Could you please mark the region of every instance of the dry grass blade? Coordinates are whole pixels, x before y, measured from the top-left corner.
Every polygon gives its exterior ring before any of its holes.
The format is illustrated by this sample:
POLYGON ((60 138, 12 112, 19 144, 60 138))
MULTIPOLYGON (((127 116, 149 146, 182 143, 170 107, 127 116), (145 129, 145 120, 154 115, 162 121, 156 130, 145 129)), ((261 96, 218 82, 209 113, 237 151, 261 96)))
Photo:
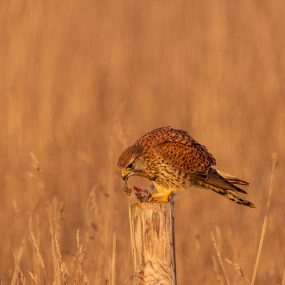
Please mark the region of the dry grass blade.
POLYGON ((131 282, 134 278, 134 274, 130 274, 125 280, 123 283, 124 285, 129 283, 130 280, 131 282))
POLYGON ((274 176, 275 172, 278 162, 278 154, 273 152, 272 157, 272 164, 270 180, 269 190, 267 202, 266 207, 265 215, 262 227, 258 249, 257 254, 255 265, 251 282, 250 284, 253 285, 255 282, 261 254, 262 249, 265 235, 268 221, 269 212, 270 210, 271 200, 273 189, 274 176))
MULTIPOLYGON (((29 275, 34 283, 35 284, 39 284, 40 277, 41 273, 42 272, 45 284, 47 284, 46 272, 45 268, 46 268, 44 260, 42 255, 40 251, 40 247, 39 242, 40 242, 39 235, 39 230, 37 227, 36 232, 36 233, 33 232, 32 225, 32 218, 30 218, 30 220, 29 235, 32 246, 33 247, 35 256, 34 257, 34 272, 29 272, 29 275)), ((38 222, 38 218, 37 221, 38 222)), ((38 223, 37 224, 38 227, 38 223)))
POLYGON ((11 283, 11 285, 15 285, 18 284, 18 277, 24 275, 21 272, 20 263, 22 259, 25 247, 27 232, 28 231, 26 231, 22 239, 20 248, 19 249, 17 256, 15 256, 15 267, 11 283))
POLYGON ((240 277, 244 277, 244 273, 240 265, 237 263, 227 258, 225 258, 225 261, 233 266, 233 267, 235 271, 240 277))
POLYGON ((115 285, 116 275, 116 269, 115 271, 116 267, 116 232, 113 232, 113 243, 112 256, 111 277, 111 285, 115 285))
POLYGON ((213 268, 215 273, 216 278, 218 282, 218 284, 224 284, 224 279, 221 275, 218 268, 218 263, 217 258, 213 255, 211 256, 213 264, 213 268))
POLYGON ((211 236, 214 247, 215 247, 218 260, 224 274, 224 276, 228 285, 230 285, 230 282, 226 271, 224 266, 222 257, 221 242, 221 236, 220 231, 218 227, 216 227, 216 237, 215 235, 212 231, 211 234, 211 236))
POLYGON ((54 274, 54 284, 60 285, 63 284, 67 284, 67 273, 65 265, 63 261, 59 243, 61 226, 60 223, 60 215, 62 207, 62 203, 61 205, 55 197, 50 205, 49 204, 48 211, 48 216, 50 227, 51 245, 54 274))
POLYGON ((80 241, 80 237, 79 228, 76 233, 76 241, 78 253, 77 262, 77 267, 74 282, 74 284, 82 284, 82 283, 86 284, 86 282, 84 280, 84 274, 83 265, 85 257, 85 249, 86 251, 85 245, 80 241))

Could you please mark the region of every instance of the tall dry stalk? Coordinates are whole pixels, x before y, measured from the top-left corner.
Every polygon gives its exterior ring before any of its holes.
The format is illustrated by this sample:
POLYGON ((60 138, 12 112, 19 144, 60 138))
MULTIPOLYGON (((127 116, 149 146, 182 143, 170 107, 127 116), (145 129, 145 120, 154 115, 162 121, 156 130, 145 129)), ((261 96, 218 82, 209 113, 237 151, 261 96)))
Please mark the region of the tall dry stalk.
POLYGON ((267 226, 270 208, 273 189, 273 185, 275 172, 278 162, 278 154, 273 152, 272 157, 272 164, 270 180, 268 196, 266 207, 265 215, 262 227, 259 244, 257 252, 257 255, 254 269, 251 282, 252 283, 249 284, 254 285, 259 264, 265 235, 267 226))
MULTIPOLYGON (((21 270, 20 264, 23 257, 24 251, 26 246, 26 242, 27 234, 28 231, 26 230, 22 239, 20 247, 17 253, 18 254, 14 256, 15 264, 15 266, 11 283, 11 285, 18 285, 19 283, 18 281, 20 277, 20 281, 21 280, 23 276, 23 274, 21 270)), ((22 284, 24 283, 22 280, 22 284)))
POLYGON ((112 251, 112 256, 111 273, 111 285, 115 285, 116 283, 116 232, 113 232, 113 236, 112 251))
POLYGON ((50 228, 51 245, 54 276, 54 284, 58 285, 62 285, 67 284, 67 273, 64 262, 63 261, 61 252, 60 247, 60 229, 61 231, 60 219, 62 204, 58 202, 58 201, 55 197, 50 205, 49 204, 48 211, 48 217, 50 228))
POLYGON ((222 257, 221 240, 221 235, 220 230, 217 226, 216 228, 216 233, 215 235, 212 231, 211 234, 211 236, 212 242, 216 250, 217 257, 220 265, 224 274, 225 279, 228 285, 230 285, 230 283, 229 278, 225 269, 222 257))
MULTIPOLYGON (((21 269, 20 264, 22 260, 26 246, 27 238, 29 237, 34 250, 34 272, 28 271, 30 277, 33 283, 35 284, 39 283, 40 273, 40 269, 42 269, 44 278, 46 284, 46 278, 45 267, 43 259, 40 253, 39 244, 39 240, 38 217, 37 212, 39 207, 42 203, 45 196, 45 187, 42 170, 39 161, 35 155, 30 151, 31 163, 31 171, 27 172, 28 176, 33 179, 36 183, 37 189, 41 191, 40 197, 36 200, 31 209, 29 213, 28 225, 27 226, 21 242, 21 244, 17 254, 14 258, 15 260, 15 267, 13 275, 11 282, 11 285, 17 285, 20 281, 23 285, 26 279, 21 269), (33 215, 35 215, 37 221, 37 225, 36 236, 34 233, 32 227, 33 215)), ((17 209, 17 204, 15 200, 14 204, 17 209)))
POLYGON ((75 285, 78 284, 87 284, 85 280, 84 282, 84 272, 83 265, 85 257, 86 247, 86 242, 84 245, 80 240, 80 235, 79 228, 76 233, 76 237, 77 251, 78 251, 77 256, 77 264, 76 271, 73 284, 75 285))
POLYGON ((30 217, 29 224, 29 232, 30 242, 33 248, 33 272, 29 271, 30 278, 31 278, 34 284, 43 284, 42 282, 47 285, 46 267, 45 262, 42 255, 40 251, 40 236, 39 221, 39 217, 37 214, 35 217, 36 228, 34 231, 33 226, 33 221, 32 217, 30 217), (42 277, 43 275, 43 279, 42 281, 42 277))

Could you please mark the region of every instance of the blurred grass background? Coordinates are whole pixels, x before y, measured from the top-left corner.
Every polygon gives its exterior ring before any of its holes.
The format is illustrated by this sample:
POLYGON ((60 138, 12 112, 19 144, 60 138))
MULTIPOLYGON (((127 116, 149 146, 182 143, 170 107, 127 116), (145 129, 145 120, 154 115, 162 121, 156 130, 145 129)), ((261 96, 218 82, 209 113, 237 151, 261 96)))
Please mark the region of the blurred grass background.
POLYGON ((256 210, 240 207, 213 193, 197 189, 183 193, 177 197, 175 216, 178 284, 225 284, 223 273, 219 266, 211 239, 211 232, 220 232, 223 257, 235 263, 225 262, 225 266, 232 284, 249 284, 254 266, 268 191, 272 152, 278 151, 280 162, 275 181, 269 221, 256 284, 285 284, 285 243, 284 222, 285 212, 282 176, 284 172, 285 88, 285 9, 283 1, 150 1, 43 1, 3 0, 0 9, 0 92, 1 96, 0 113, 0 163, 1 167, 0 186, 0 226, 2 233, 0 237, 0 273, 2 284, 10 284, 16 271, 17 284, 50 284, 56 280, 55 259, 51 250, 58 240, 58 261, 70 284, 74 271, 74 264, 78 264, 78 235, 84 242, 86 249, 78 284, 112 284, 112 260, 115 256, 115 284, 123 284, 132 273, 128 217, 128 203, 116 167, 117 158, 126 146, 131 144, 144 133, 158 127, 167 125, 188 130, 193 137, 206 146, 217 159, 218 168, 251 182, 248 198, 258 205, 256 210), (52 229, 52 221, 58 221, 58 239, 52 229), (15 259, 22 247, 23 251, 15 270, 15 259), (44 269, 38 265, 41 256, 44 261, 44 269), (51 202, 54 196, 58 201, 51 202))

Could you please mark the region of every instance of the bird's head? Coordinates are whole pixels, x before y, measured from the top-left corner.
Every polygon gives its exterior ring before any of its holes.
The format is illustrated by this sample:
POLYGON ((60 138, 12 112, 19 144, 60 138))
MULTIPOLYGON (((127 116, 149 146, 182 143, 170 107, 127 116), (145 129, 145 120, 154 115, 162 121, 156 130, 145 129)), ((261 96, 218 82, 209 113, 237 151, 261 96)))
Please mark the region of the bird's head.
POLYGON ((121 175, 123 180, 127 183, 128 178, 133 175, 144 176, 144 164, 142 159, 141 156, 143 152, 142 148, 136 145, 135 145, 128 147, 120 156, 117 164, 121 171, 121 175))

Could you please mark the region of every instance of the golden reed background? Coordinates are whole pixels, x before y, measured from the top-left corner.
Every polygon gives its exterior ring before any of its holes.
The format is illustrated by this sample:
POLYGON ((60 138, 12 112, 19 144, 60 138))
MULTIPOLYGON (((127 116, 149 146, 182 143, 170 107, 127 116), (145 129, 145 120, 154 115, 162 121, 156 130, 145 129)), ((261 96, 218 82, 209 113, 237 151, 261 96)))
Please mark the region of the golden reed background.
POLYGON ((186 129, 215 155, 220 169, 250 181, 249 198, 257 204, 257 209, 242 208, 213 193, 197 189, 183 193, 176 198, 176 221, 177 272, 179 284, 225 284, 225 276, 221 269, 211 237, 211 232, 216 233, 216 242, 221 243, 224 266, 231 284, 249 284, 252 275, 264 215, 269 183, 272 151, 278 151, 280 162, 274 185, 272 204, 256 284, 284 284, 285 280, 284 182, 285 78, 285 5, 283 1, 70 1, 7 1, 0 3, 0 89, 1 157, 0 276, 3 284, 64 284, 64 279, 70 284, 113 284, 131 284, 132 269, 128 217, 128 203, 116 167, 117 158, 126 145, 133 143, 139 136, 154 128, 167 125, 186 129))

